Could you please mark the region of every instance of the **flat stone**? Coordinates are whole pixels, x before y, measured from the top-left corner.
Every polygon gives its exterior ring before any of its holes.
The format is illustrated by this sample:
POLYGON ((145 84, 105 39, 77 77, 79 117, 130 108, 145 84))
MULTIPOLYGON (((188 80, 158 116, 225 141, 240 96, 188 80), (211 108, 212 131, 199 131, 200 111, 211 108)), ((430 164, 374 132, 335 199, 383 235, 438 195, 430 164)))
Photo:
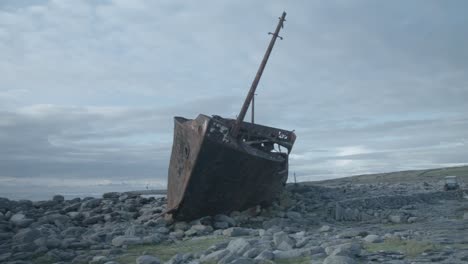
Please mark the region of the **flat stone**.
POLYGON ((211 233, 213 231, 213 227, 212 227, 208 225, 203 225, 199 224, 201 225, 194 225, 189 229, 195 231, 197 235, 205 235, 211 233))
POLYGON ((331 231, 331 227, 328 225, 323 225, 322 227, 317 230, 320 232, 327 232, 331 231))
POLYGON ((149 255, 141 255, 143 256, 139 256, 136 260, 136 264, 159 264, 161 263, 159 259, 159 258, 149 255))
POLYGON ((250 231, 247 229, 239 227, 233 227, 223 230, 223 235, 226 236, 230 237, 245 236, 250 234, 250 231))
POLYGON ((201 257, 200 260, 201 263, 212 262, 217 262, 227 255, 230 251, 226 249, 224 249, 222 250, 216 251, 209 254, 201 257))
POLYGON ((293 249, 291 250, 287 250, 283 251, 281 250, 277 250, 273 251, 275 261, 277 259, 285 259, 296 258, 298 257, 311 255, 310 250, 308 249, 293 249))
POLYGON ((274 257, 274 255, 272 251, 268 250, 266 250, 262 251, 256 258, 255 256, 255 260, 272 260, 274 257))

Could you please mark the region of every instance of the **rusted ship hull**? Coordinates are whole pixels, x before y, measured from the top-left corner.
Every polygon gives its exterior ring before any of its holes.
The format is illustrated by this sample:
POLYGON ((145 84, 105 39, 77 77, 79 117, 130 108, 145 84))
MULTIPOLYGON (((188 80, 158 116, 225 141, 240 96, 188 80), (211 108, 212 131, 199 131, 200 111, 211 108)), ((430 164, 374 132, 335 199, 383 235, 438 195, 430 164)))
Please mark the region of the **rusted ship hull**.
POLYGON ((169 168, 168 187, 168 212, 173 218, 183 220, 193 219, 204 216, 246 209, 256 205, 269 205, 280 192, 287 179, 288 173, 288 155, 295 140, 295 134, 289 131, 248 123, 242 123, 239 136, 234 139, 229 132, 235 120, 199 115, 196 119, 191 120, 180 117, 175 117, 174 140, 169 168))

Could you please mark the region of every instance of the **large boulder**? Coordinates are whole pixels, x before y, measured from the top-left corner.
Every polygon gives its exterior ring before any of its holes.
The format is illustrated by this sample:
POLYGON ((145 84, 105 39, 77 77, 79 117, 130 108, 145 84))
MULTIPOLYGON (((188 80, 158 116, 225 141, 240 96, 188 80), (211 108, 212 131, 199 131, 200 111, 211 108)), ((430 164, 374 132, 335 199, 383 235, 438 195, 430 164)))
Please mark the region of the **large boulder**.
POLYGON ((14 225, 18 227, 23 228, 27 227, 33 223, 34 221, 33 219, 27 218, 24 214, 18 213, 11 216, 13 217, 10 218, 10 222, 14 225))
POLYGON ((251 246, 249 242, 246 239, 242 238, 238 238, 229 242, 229 243, 226 249, 227 249, 231 252, 240 255, 244 254, 245 252, 251 248, 251 246))
POLYGON ((60 195, 54 195, 52 199, 54 201, 57 203, 60 203, 64 202, 65 198, 64 200, 64 196, 60 195))
POLYGON ((289 250, 293 249, 294 245, 295 245, 295 241, 288 236, 289 235, 282 231, 278 232, 273 235, 273 240, 275 247, 279 250, 289 250))

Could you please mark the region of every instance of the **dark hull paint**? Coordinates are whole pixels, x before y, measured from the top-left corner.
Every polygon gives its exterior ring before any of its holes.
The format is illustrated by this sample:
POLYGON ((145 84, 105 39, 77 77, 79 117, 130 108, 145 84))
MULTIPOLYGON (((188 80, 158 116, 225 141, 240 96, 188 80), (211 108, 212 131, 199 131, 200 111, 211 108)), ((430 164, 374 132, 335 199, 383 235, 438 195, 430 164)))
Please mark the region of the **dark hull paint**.
MULTIPOLYGON (((288 153, 268 152, 245 143, 240 139, 234 139, 230 137, 229 130, 234 120, 218 118, 211 118, 200 114, 194 121, 178 117, 175 118, 174 140, 169 169, 168 186, 168 213, 174 218, 180 220, 189 220, 204 216, 246 209, 256 205, 269 205, 282 189, 288 175, 288 153)), ((244 134, 253 133, 261 139, 263 134, 274 135, 282 135, 280 139, 275 139, 279 143, 289 146, 289 151, 295 139, 294 133, 283 130, 252 124, 245 123, 244 134)))

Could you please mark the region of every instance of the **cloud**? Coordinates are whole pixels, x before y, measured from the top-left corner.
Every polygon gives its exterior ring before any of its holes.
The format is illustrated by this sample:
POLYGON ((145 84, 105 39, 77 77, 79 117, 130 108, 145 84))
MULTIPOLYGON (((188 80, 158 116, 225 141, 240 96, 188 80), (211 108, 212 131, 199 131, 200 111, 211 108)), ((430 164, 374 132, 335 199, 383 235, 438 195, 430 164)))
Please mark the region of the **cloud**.
POLYGON ((316 2, 304 1, 232 2, 136 1, 114 0, 105 1, 7 0, 0 7, 0 156, 1 180, 8 179, 9 186, 26 184, 28 178, 37 186, 58 186, 54 180, 64 179, 64 186, 81 185, 75 181, 91 186, 125 186, 129 189, 143 187, 149 180, 164 185, 172 142, 173 116, 196 117, 199 113, 236 117, 265 50, 278 15, 285 9, 288 13, 282 40, 277 42, 257 90, 256 105, 256 122, 297 131, 298 138, 291 157, 291 168, 302 181, 366 173, 465 164, 466 160, 468 96, 468 64, 466 3, 459 2, 419 1, 395 1, 377 4, 371 1, 338 1, 316 2))

